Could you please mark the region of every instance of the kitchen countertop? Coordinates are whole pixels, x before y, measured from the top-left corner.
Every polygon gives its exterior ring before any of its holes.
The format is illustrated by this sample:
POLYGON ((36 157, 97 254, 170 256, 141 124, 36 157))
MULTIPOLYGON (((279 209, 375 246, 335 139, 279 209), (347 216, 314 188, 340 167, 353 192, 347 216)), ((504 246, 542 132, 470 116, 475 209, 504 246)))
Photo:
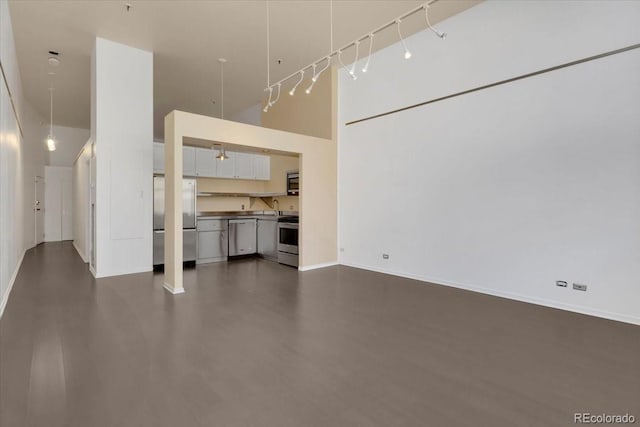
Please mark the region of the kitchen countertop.
POLYGON ((248 212, 244 211, 236 212, 209 212, 211 213, 204 212, 198 213, 197 218, 198 220, 215 219, 236 219, 240 218, 251 219, 271 219, 275 220, 279 217, 286 216, 298 215, 298 212, 284 211, 280 211, 278 215, 275 211, 267 210, 269 211, 256 211, 248 212))

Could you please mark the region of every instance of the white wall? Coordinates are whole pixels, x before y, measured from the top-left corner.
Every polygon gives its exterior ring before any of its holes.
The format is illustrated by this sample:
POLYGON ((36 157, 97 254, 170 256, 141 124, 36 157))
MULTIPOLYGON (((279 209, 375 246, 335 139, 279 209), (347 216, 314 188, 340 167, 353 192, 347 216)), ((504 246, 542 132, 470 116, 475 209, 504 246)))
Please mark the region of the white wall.
POLYGON ((262 103, 258 103, 232 116, 230 120, 247 124, 258 126, 262 125, 262 103))
POLYGON ((89 181, 90 177, 91 145, 91 141, 88 141, 81 151, 73 166, 73 242, 76 249, 85 263, 89 262, 89 219, 90 211, 89 207, 90 199, 90 185, 89 181))
POLYGON ((73 169, 70 167, 65 167, 45 166, 44 170, 45 184, 44 220, 45 242, 65 241, 73 239, 73 215, 74 208, 73 201, 73 169))
POLYGON ((605 2, 487 1, 440 24, 449 35, 445 42, 424 31, 406 41, 414 57, 406 62, 397 44, 373 56, 369 72, 353 81, 341 71, 340 92, 339 167, 341 263, 640 324, 640 116, 640 49, 346 127, 349 121, 640 42, 640 2, 605 2), (554 286, 556 280, 588 284, 587 293, 554 286), (390 260, 383 260, 382 253, 389 253, 390 260))
POLYGON ((96 278, 152 270, 152 240, 153 112, 153 54, 97 37, 92 58, 92 115, 91 138, 95 143, 96 167, 96 240, 96 278))
MULTIPOLYGON (((41 126, 42 118, 30 104, 25 101, 22 115, 24 131, 25 135, 22 141, 23 171, 23 186, 24 190, 23 199, 23 210, 24 244, 26 248, 30 248, 43 241, 44 236, 41 234, 36 241, 35 231, 36 229, 35 223, 36 219, 34 208, 35 202, 35 177, 39 176, 42 180, 44 176, 44 166, 47 151, 45 145, 46 129, 41 126)), ((40 211, 37 220, 40 222, 38 227, 41 233, 44 229, 44 211, 40 211)))
POLYGON ((33 216, 33 196, 28 189, 34 185, 31 176, 42 171, 44 157, 39 144, 39 122, 37 116, 30 107, 26 108, 27 114, 23 115, 23 103, 21 82, 8 6, 6 1, 0 1, 0 59, 6 80, 0 76, 0 317, 4 310, 25 250, 33 244, 33 229, 29 228, 28 223, 34 224, 33 216), (9 94, 9 90, 13 99, 13 108, 9 94), (20 133, 20 124, 25 134, 20 133))
POLYGON ((69 167, 73 165, 81 150, 89 138, 91 132, 87 129, 84 129, 60 126, 54 126, 53 131, 56 142, 56 150, 49 153, 47 164, 53 166, 62 166, 69 167))

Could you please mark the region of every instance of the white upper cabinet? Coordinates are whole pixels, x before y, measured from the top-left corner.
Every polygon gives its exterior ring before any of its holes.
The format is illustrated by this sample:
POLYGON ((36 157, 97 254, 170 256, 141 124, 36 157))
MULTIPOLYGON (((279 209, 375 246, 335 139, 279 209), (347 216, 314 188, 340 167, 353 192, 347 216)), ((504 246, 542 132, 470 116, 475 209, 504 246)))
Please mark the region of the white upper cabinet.
MULTIPOLYGON (((235 178, 235 160, 234 158, 236 153, 227 152, 226 154, 230 157, 225 160, 215 159, 216 167, 216 177, 223 178, 235 178)), ((216 157, 219 153, 219 150, 214 150, 214 154, 216 157)))
POLYGON ((216 177, 216 159, 217 151, 211 149, 203 148, 196 148, 196 176, 201 177, 216 177))
MULTIPOLYGON (((239 179, 256 180, 270 180, 270 156, 239 152, 227 152, 228 159, 220 160, 216 158, 221 151, 205 148, 183 147, 183 176, 194 177, 239 179)), ((165 148, 164 144, 154 142, 153 149, 154 173, 163 174, 164 170, 165 148)))
POLYGON ((254 162, 254 154, 237 152, 232 154, 235 165, 235 178, 240 179, 255 179, 254 162))
POLYGON ((153 144, 153 157, 154 173, 164 173, 164 165, 165 167, 164 160, 165 157, 164 152, 164 144, 155 142, 153 144))
POLYGON ((254 159, 254 163, 255 179, 258 180, 270 180, 270 157, 268 156, 255 154, 253 155, 254 159))
POLYGON ((183 147, 183 176, 196 176, 196 148, 192 147, 183 147))

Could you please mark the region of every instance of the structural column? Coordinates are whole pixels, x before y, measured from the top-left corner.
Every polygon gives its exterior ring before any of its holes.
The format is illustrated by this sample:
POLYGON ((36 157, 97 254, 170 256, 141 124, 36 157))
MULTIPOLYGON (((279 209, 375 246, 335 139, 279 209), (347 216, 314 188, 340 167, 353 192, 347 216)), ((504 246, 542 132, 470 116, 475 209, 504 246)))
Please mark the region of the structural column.
POLYGON ((91 88, 91 137, 94 144, 95 162, 95 217, 94 225, 95 277, 102 277, 142 272, 152 270, 153 232, 153 53, 100 38, 96 38, 92 59, 91 88))
POLYGON ((165 243, 164 262, 165 268, 164 287, 173 294, 183 293, 183 233, 182 176, 182 152, 183 138, 175 119, 176 113, 175 111, 165 117, 165 243))

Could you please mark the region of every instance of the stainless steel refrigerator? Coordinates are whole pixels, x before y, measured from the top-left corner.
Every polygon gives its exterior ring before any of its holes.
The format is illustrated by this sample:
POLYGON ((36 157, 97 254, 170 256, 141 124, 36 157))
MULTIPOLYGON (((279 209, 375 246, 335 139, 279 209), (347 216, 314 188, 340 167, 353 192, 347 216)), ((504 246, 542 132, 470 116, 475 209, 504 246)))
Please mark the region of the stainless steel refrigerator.
MULTIPOLYGON (((196 209, 196 179, 183 179, 182 191, 183 209, 183 262, 192 261, 196 261, 197 255, 196 209)), ((153 262, 154 266, 164 265, 164 236, 165 232, 164 225, 165 202, 164 198, 165 190, 165 181, 164 176, 154 176, 154 190, 153 221, 154 232, 153 241, 153 262)))

